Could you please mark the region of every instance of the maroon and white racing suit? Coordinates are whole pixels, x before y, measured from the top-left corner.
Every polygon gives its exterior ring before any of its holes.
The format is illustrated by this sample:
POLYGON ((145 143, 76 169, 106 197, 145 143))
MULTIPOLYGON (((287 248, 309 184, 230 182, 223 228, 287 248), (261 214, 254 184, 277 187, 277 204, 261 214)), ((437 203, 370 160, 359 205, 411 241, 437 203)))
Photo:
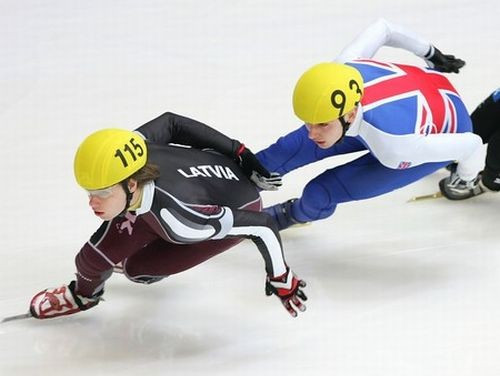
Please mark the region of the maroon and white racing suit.
POLYGON ((146 140, 148 148, 148 162, 159 166, 160 177, 144 186, 140 207, 110 221, 105 221, 76 255, 77 279, 76 292, 82 296, 91 297, 103 289, 105 280, 111 276, 114 266, 121 265, 126 276, 136 282, 150 283, 169 275, 181 272, 203 262, 235 245, 245 238, 251 239, 257 246, 264 260, 267 274, 272 278, 287 272, 278 231, 271 217, 261 211, 261 199, 256 187, 243 173, 234 159, 240 143, 197 121, 170 113, 166 113, 136 129, 146 140), (188 145, 182 147, 171 144, 188 145))

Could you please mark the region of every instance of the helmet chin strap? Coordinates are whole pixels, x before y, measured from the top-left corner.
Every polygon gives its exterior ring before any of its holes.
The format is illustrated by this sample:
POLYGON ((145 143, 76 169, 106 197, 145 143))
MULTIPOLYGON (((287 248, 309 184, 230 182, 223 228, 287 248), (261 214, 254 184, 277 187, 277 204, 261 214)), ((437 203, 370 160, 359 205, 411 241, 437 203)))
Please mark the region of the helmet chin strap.
POLYGON ((339 118, 339 122, 341 123, 342 129, 342 134, 338 141, 334 143, 336 144, 342 142, 342 141, 344 138, 352 123, 353 122, 349 122, 344 119, 344 116, 343 116, 339 118))
POLYGON ((119 184, 121 184, 123 189, 126 194, 126 201, 125 206, 123 210, 118 216, 123 217, 126 213, 129 207, 133 196, 133 192, 130 192, 129 186, 128 185, 129 179, 126 179, 119 184))

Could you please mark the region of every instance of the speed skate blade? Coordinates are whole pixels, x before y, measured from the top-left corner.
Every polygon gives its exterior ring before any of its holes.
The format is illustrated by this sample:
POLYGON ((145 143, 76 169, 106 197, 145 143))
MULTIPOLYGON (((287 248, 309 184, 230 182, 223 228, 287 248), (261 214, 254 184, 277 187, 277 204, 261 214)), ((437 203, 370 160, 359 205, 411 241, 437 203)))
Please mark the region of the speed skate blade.
POLYGON ((10 321, 26 319, 31 318, 33 317, 31 313, 29 311, 28 313, 11 316, 3 318, 0 322, 1 323, 9 322, 10 321))
POLYGON ((424 200, 435 199, 443 197, 443 196, 440 190, 438 192, 431 194, 419 196, 412 197, 412 198, 407 201, 409 202, 421 201, 424 200))

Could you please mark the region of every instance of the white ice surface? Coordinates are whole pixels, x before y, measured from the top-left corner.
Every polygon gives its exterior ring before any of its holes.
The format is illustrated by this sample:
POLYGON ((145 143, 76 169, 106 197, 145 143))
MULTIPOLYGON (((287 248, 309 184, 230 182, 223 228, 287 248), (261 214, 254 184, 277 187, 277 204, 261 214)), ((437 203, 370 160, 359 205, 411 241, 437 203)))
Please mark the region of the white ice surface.
MULTIPOLYGON (((202 120, 258 150, 299 125, 291 110, 291 90, 301 72, 314 63, 331 59, 364 27, 381 16, 419 32, 445 52, 458 55, 469 63, 460 75, 450 77, 471 110, 499 84, 498 1, 442 0, 380 1, 271 1, 257 0, 221 1, 167 0, 122 1, 2 0, 0 6, 0 101, 2 204, 0 247, 0 317, 23 313, 34 292, 72 280, 75 254, 99 224, 88 209, 85 194, 76 186, 72 173, 72 158, 77 145, 90 131, 109 126, 133 128, 168 110, 202 120)), ((441 171, 409 187, 375 199, 341 205, 333 217, 304 228, 282 233, 288 262, 308 284, 308 311, 296 319, 289 318, 276 299, 264 296, 264 266, 256 247, 247 242, 189 271, 152 286, 135 285, 117 274, 107 282, 106 301, 88 312, 57 320, 24 320, 0 325, 0 375, 263 375, 424 376, 500 376, 500 296, 499 195, 486 195, 461 203, 440 200, 406 204, 409 196, 435 192, 441 171)), ((264 194, 267 205, 298 195, 308 179, 345 159, 341 158, 305 168, 286 177, 283 191, 264 194)), ((378 58, 420 64, 418 57, 385 47, 378 58)))

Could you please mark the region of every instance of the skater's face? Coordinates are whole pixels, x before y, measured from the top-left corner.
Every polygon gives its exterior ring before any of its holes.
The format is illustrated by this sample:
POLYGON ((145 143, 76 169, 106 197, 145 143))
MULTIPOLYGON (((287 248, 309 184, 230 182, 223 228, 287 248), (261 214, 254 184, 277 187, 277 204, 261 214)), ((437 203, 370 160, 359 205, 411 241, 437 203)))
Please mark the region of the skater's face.
MULTIPOLYGON (((89 204, 95 215, 103 220, 107 221, 112 219, 119 215, 124 210, 126 203, 126 194, 121 184, 117 184, 107 188, 96 191, 88 191, 89 199, 89 204)), ((132 180, 129 184, 130 191, 134 193, 137 191, 137 183, 132 180)), ((135 197, 135 193, 131 201, 133 202, 135 197)))
POLYGON ((308 129, 308 137, 321 148, 324 149, 330 148, 332 146, 341 138, 342 134, 342 125, 338 119, 333 121, 325 123, 313 124, 306 124, 306 128, 308 129))
MULTIPOLYGON (((325 149, 329 148, 339 141, 342 137, 343 132, 343 128, 341 123, 339 119, 328 122, 315 124, 311 124, 307 123, 305 124, 308 131, 308 137, 320 147, 320 148, 325 149)), ((355 109, 343 116, 345 120, 350 123, 355 119, 356 109, 355 109)))

